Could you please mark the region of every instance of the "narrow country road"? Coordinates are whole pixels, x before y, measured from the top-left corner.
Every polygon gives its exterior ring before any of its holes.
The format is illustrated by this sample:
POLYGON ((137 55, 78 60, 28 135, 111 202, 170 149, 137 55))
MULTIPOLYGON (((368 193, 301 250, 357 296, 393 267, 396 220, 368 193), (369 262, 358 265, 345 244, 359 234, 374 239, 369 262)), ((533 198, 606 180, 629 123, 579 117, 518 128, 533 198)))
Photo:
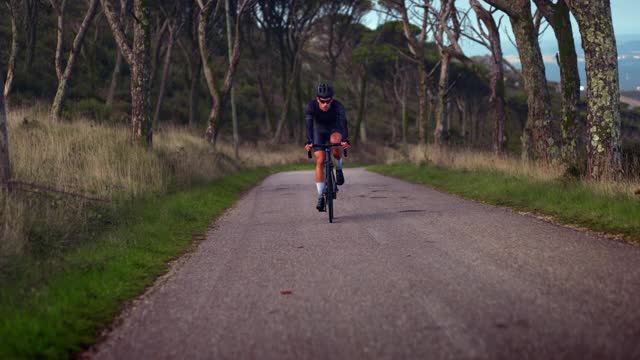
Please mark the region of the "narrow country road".
POLYGON ((336 222, 329 225, 326 214, 315 211, 315 187, 312 172, 290 172, 273 175, 251 191, 221 219, 195 251, 167 278, 141 299, 104 341, 86 354, 97 359, 603 359, 640 359, 640 248, 558 226, 504 209, 472 202, 420 186, 357 169, 345 169, 346 183, 340 190, 336 207, 336 222))

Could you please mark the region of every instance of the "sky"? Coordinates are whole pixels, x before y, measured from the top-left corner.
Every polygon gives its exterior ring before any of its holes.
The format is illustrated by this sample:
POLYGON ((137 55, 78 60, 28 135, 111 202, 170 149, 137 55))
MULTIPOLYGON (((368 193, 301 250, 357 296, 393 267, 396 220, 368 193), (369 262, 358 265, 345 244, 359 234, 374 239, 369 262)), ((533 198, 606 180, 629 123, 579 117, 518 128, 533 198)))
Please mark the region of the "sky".
MULTIPOLYGON (((640 19, 638 15, 640 12, 640 0, 610 0, 614 25, 614 30, 618 38, 618 44, 633 39, 640 40, 640 19)), ((557 48, 553 32, 550 28, 541 36, 541 46, 545 55, 551 55, 556 52, 552 48, 557 48)), ((468 40, 461 44, 467 55, 472 56, 484 54, 488 54, 488 50, 468 40)), ((374 29, 381 20, 381 15, 373 11, 363 19, 364 24, 374 29)), ((511 55, 517 55, 517 51, 504 35, 503 37, 503 51, 506 56, 511 55)), ((469 6, 467 0, 457 0, 457 6, 462 9, 467 9, 469 6)), ((511 33, 507 17, 503 21, 504 31, 511 33)), ((574 20, 573 30, 574 30, 577 42, 579 39, 578 27, 574 20)), ((533 4, 531 8, 536 8, 533 4)), ((473 22, 475 25, 475 16, 473 22)))

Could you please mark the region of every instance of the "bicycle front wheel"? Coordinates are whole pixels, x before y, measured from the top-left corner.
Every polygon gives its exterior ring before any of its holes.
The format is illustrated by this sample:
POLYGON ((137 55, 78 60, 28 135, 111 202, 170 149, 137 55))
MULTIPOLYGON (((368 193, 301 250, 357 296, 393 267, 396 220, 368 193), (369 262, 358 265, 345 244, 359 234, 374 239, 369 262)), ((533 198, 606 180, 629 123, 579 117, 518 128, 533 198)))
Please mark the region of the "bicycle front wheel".
POLYGON ((333 202, 335 194, 335 185, 334 181, 333 172, 331 168, 329 168, 329 173, 327 173, 326 181, 326 190, 327 188, 326 197, 326 204, 328 209, 329 222, 332 223, 334 215, 333 202))

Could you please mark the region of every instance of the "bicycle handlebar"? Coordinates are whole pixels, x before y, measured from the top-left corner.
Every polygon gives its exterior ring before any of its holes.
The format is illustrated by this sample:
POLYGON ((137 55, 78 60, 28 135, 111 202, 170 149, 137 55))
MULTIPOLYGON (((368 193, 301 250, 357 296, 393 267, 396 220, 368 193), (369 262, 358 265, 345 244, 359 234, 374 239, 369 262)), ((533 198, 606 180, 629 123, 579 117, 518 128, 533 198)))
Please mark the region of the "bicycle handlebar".
MULTIPOLYGON (((326 148, 335 147, 343 146, 340 144, 312 144, 312 147, 320 147, 324 149, 326 148)), ((308 152, 308 158, 310 159, 312 158, 311 151, 310 149, 308 152)), ((344 156, 347 157, 348 157, 347 149, 344 149, 344 156)))

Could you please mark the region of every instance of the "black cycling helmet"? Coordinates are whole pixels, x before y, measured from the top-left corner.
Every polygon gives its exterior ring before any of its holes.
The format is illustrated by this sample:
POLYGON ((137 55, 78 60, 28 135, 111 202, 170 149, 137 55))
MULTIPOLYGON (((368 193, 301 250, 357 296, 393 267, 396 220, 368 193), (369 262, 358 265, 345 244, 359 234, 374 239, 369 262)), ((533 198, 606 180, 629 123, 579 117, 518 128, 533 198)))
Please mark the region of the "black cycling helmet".
POLYGON ((333 97, 334 93, 332 88, 329 84, 325 83, 320 83, 317 88, 317 93, 315 94, 319 97, 324 98, 329 98, 333 97))

